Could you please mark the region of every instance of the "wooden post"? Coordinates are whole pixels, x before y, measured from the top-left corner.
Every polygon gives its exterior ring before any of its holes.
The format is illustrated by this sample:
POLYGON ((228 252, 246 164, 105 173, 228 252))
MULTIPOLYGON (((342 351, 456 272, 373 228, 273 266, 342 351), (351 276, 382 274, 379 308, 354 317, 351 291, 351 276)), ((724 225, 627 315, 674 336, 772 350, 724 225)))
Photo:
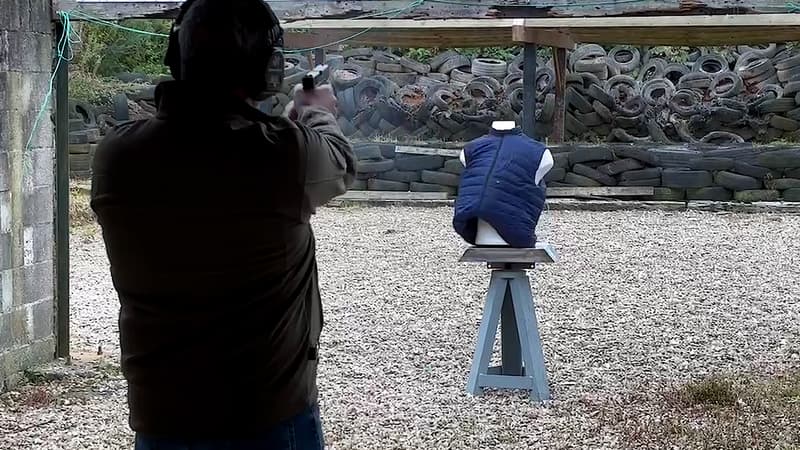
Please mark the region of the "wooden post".
POLYGON ((537 45, 532 43, 526 43, 523 52, 523 110, 522 114, 523 118, 522 128, 524 133, 529 137, 534 138, 535 123, 536 117, 536 82, 537 60, 537 45))
POLYGON ((555 94, 556 98, 555 107, 555 112, 553 122, 552 139, 554 143, 561 143, 564 139, 565 99, 566 80, 567 70, 567 58, 566 49, 554 47, 553 52, 554 59, 553 59, 555 75, 555 94))
MULTIPOLYGON (((69 77, 68 60, 57 54, 54 64, 57 68, 55 75, 55 109, 56 183, 56 237, 55 242, 56 268, 56 356, 62 358, 69 358, 70 352, 70 232, 69 164, 69 77)), ((56 46, 58 46, 58 37, 64 33, 64 23, 56 22, 56 46)))

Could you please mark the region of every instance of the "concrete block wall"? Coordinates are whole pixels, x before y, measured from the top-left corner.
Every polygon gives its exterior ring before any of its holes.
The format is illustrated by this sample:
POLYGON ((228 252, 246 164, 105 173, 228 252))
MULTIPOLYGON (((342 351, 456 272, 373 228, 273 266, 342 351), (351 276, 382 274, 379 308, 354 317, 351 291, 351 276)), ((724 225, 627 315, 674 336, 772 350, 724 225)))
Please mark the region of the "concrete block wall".
POLYGON ((35 121, 42 108, 50 81, 52 61, 51 8, 49 0, 0 0, 0 115, 0 390, 15 384, 24 370, 34 365, 53 359, 55 351, 54 194, 55 153, 54 148, 54 127, 51 118, 51 107, 47 106, 29 144, 35 121))
MULTIPOLYGON (((654 187, 653 200, 674 201, 737 201, 747 203, 766 201, 800 202, 800 146, 765 146, 755 147, 749 144, 711 145, 639 145, 619 143, 595 144, 568 144, 549 146, 554 156, 554 167, 545 178, 548 187, 654 187)), ((354 143, 354 151, 359 161, 357 179, 350 190, 432 192, 457 193, 463 167, 458 158, 426 155, 396 153, 396 143, 354 143)))

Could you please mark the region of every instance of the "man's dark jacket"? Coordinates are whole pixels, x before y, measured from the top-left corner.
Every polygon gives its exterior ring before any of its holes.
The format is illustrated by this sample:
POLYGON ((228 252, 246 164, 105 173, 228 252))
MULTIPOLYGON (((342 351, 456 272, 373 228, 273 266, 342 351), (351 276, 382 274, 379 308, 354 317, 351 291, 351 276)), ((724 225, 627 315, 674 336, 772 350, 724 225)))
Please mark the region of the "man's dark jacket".
POLYGON ((258 435, 316 402, 316 353, 322 322, 314 237, 309 221, 316 207, 345 192, 354 179, 354 157, 333 116, 321 109, 305 108, 297 122, 282 118, 267 118, 240 100, 169 82, 157 87, 158 112, 155 118, 121 124, 104 139, 94 158, 91 204, 102 227, 114 283, 121 303, 119 320, 123 371, 129 385, 130 422, 135 431, 154 436, 195 437, 240 437, 258 435))

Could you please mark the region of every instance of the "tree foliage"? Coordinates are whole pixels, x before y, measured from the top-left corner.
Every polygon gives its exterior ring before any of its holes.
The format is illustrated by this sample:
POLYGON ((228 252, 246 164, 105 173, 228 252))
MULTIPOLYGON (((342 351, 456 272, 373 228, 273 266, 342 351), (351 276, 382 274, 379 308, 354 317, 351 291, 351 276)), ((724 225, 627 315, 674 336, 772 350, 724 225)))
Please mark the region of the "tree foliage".
MULTIPOLYGON (((81 39, 74 63, 82 71, 96 76, 107 77, 123 72, 141 73, 149 75, 158 75, 166 72, 163 62, 167 41, 166 37, 146 35, 108 26, 87 23, 80 26, 79 32, 81 39)), ((171 22, 167 20, 132 20, 120 22, 120 25, 148 32, 165 34, 169 32, 171 22)))

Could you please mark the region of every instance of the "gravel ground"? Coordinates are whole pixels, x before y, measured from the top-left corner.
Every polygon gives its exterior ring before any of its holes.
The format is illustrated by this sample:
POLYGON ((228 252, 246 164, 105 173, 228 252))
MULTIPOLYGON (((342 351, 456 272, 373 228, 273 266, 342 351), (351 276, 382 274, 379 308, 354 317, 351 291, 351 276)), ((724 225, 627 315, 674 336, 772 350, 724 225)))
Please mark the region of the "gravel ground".
MULTIPOLYGON (((491 393, 475 399, 464 390, 489 276, 481 266, 456 263, 465 246, 451 230, 451 209, 345 208, 322 210, 315 221, 326 322, 319 379, 326 437, 331 449, 399 449, 732 448, 745 438, 748 448, 775 448, 780 430, 789 430, 782 440, 800 445, 798 414, 773 420, 763 436, 748 428, 763 411, 733 410, 743 424, 726 446, 713 446, 719 436, 713 429, 720 416, 695 409, 683 413, 693 434, 659 429, 666 399, 683 383, 719 373, 737 379, 768 378, 800 369, 800 271, 800 216, 679 212, 551 212, 542 231, 563 257, 559 264, 537 267, 533 279, 541 332, 554 401, 538 407, 518 393, 491 393)), ((0 448, 31 449, 130 449, 130 434, 126 426, 124 383, 117 372, 117 305, 100 236, 83 230, 73 237, 73 343, 77 355, 96 353, 100 346, 107 359, 79 357, 75 366, 53 370, 61 380, 38 380, 0 402, 0 448)))

